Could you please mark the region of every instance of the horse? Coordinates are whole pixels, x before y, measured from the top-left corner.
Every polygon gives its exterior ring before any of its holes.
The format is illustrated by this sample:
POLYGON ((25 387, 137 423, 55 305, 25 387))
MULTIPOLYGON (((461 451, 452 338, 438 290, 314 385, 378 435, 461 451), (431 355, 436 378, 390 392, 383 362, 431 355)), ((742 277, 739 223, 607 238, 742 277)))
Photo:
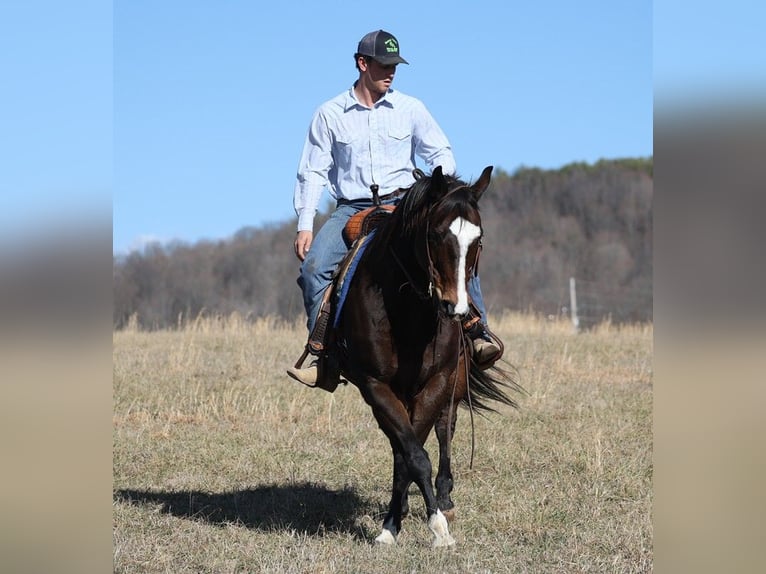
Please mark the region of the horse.
POLYGON ((484 371, 472 362, 469 339, 464 334, 460 323, 469 311, 467 283, 478 261, 482 231, 478 202, 490 182, 492 166, 488 166, 472 186, 435 168, 429 177, 416 169, 416 181, 405 193, 394 211, 378 223, 356 265, 334 332, 338 374, 357 387, 391 445, 393 456, 393 480, 390 501, 377 544, 395 544, 404 517, 408 512, 408 487, 414 480, 425 501, 428 526, 433 534, 433 547, 455 545, 447 520, 454 512, 450 450, 459 403, 473 411, 495 411, 486 400, 517 406, 507 391, 520 389, 503 368, 495 367, 484 371), (431 460, 423 445, 434 428, 439 442, 439 466, 433 490, 431 460))

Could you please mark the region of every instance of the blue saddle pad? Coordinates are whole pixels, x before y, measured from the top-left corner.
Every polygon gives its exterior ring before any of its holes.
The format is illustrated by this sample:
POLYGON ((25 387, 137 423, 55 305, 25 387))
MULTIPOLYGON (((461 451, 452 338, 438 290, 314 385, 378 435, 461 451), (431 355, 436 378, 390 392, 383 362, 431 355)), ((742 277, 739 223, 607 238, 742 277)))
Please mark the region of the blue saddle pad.
POLYGON ((366 249, 369 240, 373 237, 375 230, 374 230, 359 240, 361 243, 354 253, 353 258, 349 264, 345 273, 340 278, 340 282, 337 288, 336 296, 337 300, 335 314, 333 321, 333 328, 337 328, 343 307, 345 302, 352 279, 362 255, 366 249))

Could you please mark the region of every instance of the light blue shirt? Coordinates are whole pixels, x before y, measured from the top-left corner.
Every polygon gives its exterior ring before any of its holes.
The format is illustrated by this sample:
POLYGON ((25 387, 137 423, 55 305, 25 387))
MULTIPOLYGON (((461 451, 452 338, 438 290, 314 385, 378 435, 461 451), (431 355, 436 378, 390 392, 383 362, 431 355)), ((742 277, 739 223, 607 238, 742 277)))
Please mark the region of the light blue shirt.
POLYGON ((416 154, 424 161, 430 170, 441 164, 444 173, 455 174, 456 165, 448 139, 421 101, 391 89, 369 109, 357 100, 352 88, 320 106, 312 119, 299 164, 294 193, 294 206, 298 219, 298 231, 313 231, 313 222, 324 189, 327 188, 334 199, 348 199, 371 198, 370 185, 378 183, 381 196, 412 185, 416 154))

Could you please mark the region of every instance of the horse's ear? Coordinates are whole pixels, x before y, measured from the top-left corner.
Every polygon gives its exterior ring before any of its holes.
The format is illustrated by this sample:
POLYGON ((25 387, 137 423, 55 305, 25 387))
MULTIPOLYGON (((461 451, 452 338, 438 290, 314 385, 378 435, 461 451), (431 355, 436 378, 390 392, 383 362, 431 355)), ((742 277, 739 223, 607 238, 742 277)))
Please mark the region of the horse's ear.
POLYGON ((433 170, 431 177, 431 184, 429 190, 429 194, 432 198, 432 202, 439 199, 448 191, 448 185, 443 173, 441 164, 433 170))
POLYGON ((483 171, 481 175, 477 181, 473 184, 472 188, 477 201, 478 201, 481 196, 487 188, 490 182, 491 174, 494 166, 487 166, 483 171))
POLYGON ((420 169, 419 168, 415 168, 412 172, 413 178, 417 181, 425 177, 425 176, 424 172, 420 169))

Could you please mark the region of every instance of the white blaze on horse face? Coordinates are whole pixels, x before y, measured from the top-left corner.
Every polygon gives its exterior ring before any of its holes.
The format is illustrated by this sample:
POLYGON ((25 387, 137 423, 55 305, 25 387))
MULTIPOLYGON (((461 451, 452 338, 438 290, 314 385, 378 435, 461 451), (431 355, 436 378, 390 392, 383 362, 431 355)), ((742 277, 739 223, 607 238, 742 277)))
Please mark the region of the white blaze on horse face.
POLYGON ((472 243, 480 237, 481 231, 480 227, 475 225, 461 217, 457 217, 450 225, 449 230, 456 236, 459 247, 459 258, 457 269, 458 300, 455 309, 455 313, 459 315, 466 314, 469 310, 466 286, 465 267, 467 254, 468 250, 472 243))

